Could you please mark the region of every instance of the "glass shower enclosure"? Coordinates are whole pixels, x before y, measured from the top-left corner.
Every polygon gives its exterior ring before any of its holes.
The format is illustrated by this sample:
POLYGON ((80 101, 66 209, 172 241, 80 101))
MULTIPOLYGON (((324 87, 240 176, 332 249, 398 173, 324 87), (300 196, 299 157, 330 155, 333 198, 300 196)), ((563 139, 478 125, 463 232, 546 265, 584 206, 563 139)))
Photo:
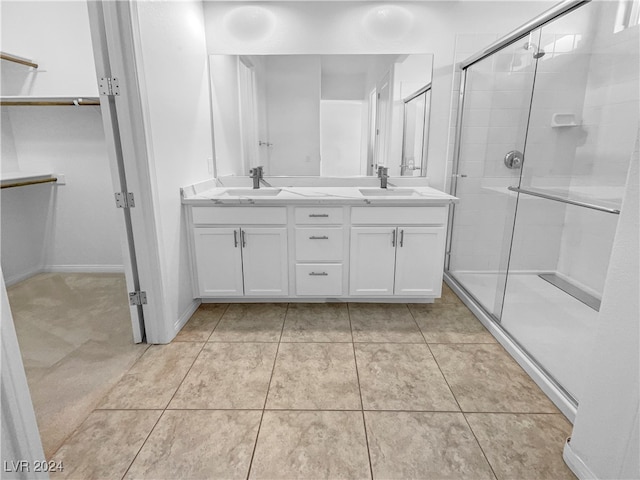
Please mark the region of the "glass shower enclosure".
POLYGON ((445 279, 483 314, 556 389, 568 405, 577 406, 584 381, 583 368, 598 321, 598 312, 631 156, 638 134, 639 92, 639 51, 638 2, 565 1, 491 46, 460 64, 461 80, 451 193, 460 199, 450 218, 445 279))

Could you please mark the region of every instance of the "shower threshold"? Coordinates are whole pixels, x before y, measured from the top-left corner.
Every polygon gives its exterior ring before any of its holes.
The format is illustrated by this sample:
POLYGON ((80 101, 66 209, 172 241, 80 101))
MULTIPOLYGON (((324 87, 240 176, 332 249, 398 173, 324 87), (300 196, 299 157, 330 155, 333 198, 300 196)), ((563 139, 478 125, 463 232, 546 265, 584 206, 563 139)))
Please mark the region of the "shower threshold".
POLYGON ((589 293, 565 280, 554 273, 547 273, 543 274, 539 274, 538 276, 581 302, 588 306, 596 311, 600 310, 601 301, 597 298, 589 293))

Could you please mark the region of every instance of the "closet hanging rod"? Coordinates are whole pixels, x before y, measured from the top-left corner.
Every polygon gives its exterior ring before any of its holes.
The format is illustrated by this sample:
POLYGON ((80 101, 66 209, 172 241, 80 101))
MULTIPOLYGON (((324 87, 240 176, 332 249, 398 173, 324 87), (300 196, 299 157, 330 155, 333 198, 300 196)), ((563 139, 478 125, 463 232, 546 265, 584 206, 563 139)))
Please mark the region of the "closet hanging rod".
POLYGON ((20 64, 31 67, 37 69, 39 65, 33 62, 28 59, 9 54, 4 52, 0 52, 0 59, 20 64))
POLYGON ((594 204, 590 203, 571 200, 556 196, 546 194, 534 191, 523 189, 517 187, 509 186, 508 190, 519 193, 525 194, 559 202, 591 209, 608 213, 616 214, 620 214, 620 210, 616 209, 609 208, 594 204))
POLYGON ((29 100, 22 98, 23 99, 14 98, 16 99, 6 98, 0 98, 0 106, 99 106, 100 102, 99 98, 87 98, 53 99, 45 99, 47 98, 29 100))
POLYGON ((16 182, 4 184, 0 186, 0 189, 19 187, 46 183, 50 183, 57 182, 57 177, 50 178, 38 180, 33 180, 20 182, 16 182))

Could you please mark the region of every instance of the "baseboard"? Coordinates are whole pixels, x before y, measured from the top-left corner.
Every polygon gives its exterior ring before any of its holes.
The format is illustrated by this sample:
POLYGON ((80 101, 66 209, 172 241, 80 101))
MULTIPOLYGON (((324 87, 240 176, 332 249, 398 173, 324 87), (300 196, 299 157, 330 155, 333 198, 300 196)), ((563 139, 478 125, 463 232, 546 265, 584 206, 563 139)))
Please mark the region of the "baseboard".
POLYGON ((386 303, 390 304, 423 303, 434 303, 434 297, 397 297, 383 296, 361 297, 352 296, 334 297, 320 297, 316 296, 310 297, 247 297, 239 296, 237 297, 204 297, 200 299, 202 303, 355 303, 386 303))
POLYGON ((563 459, 571 471, 581 480, 593 480, 598 478, 596 476, 584 462, 575 452, 572 448, 570 442, 571 438, 568 438, 563 449, 563 459))
POLYGON ((35 269, 10 276, 5 278, 5 285, 8 287, 18 283, 27 279, 33 276, 44 272, 44 268, 40 267, 35 268, 35 269))
POLYGON ((174 333, 175 331, 174 338, 183 327, 195 312, 198 308, 202 302, 198 299, 194 299, 191 303, 183 313, 174 323, 174 333))
POLYGON ((124 273, 124 269, 123 265, 47 265, 42 270, 42 272, 53 273, 124 273))

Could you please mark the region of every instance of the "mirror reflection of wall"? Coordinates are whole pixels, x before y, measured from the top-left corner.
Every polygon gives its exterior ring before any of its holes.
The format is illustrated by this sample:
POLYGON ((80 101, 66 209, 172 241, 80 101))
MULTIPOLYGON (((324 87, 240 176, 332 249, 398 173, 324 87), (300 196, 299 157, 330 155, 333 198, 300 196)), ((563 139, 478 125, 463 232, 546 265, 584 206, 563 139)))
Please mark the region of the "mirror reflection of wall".
POLYGON ((402 160, 400 176, 413 176, 422 171, 425 167, 422 163, 426 159, 426 155, 428 143, 428 126, 431 90, 430 84, 404 99, 404 116, 402 160))
MULTIPOLYGON (((426 139, 426 135, 411 134, 413 151, 411 155, 415 170, 404 168, 403 145, 406 150, 405 117, 405 100, 431 83, 432 54, 374 55, 210 55, 212 110, 216 151, 216 168, 218 175, 247 175, 252 166, 263 165, 267 176, 338 176, 375 175, 377 165, 388 166, 390 175, 422 175, 426 169, 426 147, 418 148, 414 143, 426 139)), ((428 130, 428 114, 423 117, 423 131, 428 130)))

